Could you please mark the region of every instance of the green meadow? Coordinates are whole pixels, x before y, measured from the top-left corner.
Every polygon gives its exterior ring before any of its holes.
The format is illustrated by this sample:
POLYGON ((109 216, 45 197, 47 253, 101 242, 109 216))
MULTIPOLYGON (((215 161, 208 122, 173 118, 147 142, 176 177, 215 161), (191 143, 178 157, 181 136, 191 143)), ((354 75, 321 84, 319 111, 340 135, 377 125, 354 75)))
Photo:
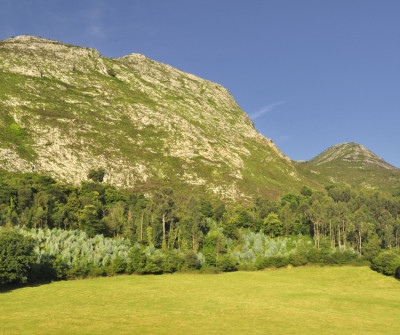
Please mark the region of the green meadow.
POLYGON ((392 277, 386 277, 365 267, 303 267, 253 272, 239 272, 214 275, 202 274, 185 274, 105 277, 91 279, 56 282, 35 287, 20 288, 0 294, 0 334, 400 334, 400 282, 392 277))

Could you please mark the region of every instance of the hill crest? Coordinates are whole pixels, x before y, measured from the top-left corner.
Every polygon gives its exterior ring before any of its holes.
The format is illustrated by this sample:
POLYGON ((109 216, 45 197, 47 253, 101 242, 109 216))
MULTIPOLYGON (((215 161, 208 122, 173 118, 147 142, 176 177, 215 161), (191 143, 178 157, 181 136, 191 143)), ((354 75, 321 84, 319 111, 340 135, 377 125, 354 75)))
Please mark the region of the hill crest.
POLYGON ((333 146, 327 149, 320 154, 314 158, 308 161, 307 163, 318 166, 321 165, 333 164, 336 162, 346 162, 357 165, 361 167, 373 167, 382 168, 390 170, 397 170, 399 169, 388 163, 371 151, 364 146, 353 142, 350 143, 341 143, 333 146))
POLYGON ((183 189, 210 193, 226 199, 248 199, 263 195, 275 197, 298 188, 305 183, 288 157, 282 154, 272 141, 258 133, 248 115, 242 111, 228 91, 222 86, 149 59, 137 53, 114 59, 104 57, 95 49, 74 46, 31 36, 21 36, 0 42, 0 71, 3 79, 0 85, 0 108, 5 112, 0 118, 0 129, 6 136, 0 137, 0 168, 12 171, 28 172, 33 171, 51 175, 57 179, 77 184, 86 179, 90 169, 102 167, 107 171, 106 181, 116 186, 146 191, 164 185, 179 185, 183 189))

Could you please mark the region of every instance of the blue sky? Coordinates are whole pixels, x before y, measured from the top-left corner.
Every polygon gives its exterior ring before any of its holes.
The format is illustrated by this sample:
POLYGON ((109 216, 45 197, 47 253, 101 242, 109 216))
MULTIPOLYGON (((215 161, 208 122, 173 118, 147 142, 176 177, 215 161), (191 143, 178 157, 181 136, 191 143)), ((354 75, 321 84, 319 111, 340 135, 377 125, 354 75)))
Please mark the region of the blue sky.
POLYGON ((282 152, 295 160, 308 160, 334 144, 353 141, 364 145, 393 165, 400 167, 400 0, 249 0, 245 1, 229 0, 156 0, 130 1, 0 0, 0 39, 23 34, 40 36, 76 45, 94 47, 105 57, 118 57, 135 52, 220 84, 228 89, 245 112, 251 116, 258 131, 275 142, 282 152))

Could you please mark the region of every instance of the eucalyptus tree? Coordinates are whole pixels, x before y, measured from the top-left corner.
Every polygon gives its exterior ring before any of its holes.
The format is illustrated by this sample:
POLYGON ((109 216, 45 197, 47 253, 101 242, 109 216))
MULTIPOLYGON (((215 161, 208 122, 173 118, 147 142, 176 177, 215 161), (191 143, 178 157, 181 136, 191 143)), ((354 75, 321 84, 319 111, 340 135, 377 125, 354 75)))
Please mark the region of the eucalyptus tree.
POLYGON ((156 192, 153 197, 153 212, 161 218, 162 226, 162 248, 167 249, 166 233, 167 227, 167 223, 172 223, 175 216, 176 205, 175 198, 172 188, 163 188, 156 192))

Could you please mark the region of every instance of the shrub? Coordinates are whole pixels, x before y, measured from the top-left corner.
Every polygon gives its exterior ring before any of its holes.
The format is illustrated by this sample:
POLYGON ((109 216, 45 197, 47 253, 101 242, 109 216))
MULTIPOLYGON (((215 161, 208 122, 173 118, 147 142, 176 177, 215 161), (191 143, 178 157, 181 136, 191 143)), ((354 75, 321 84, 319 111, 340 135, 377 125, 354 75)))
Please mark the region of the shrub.
POLYGON ((289 255, 289 263, 295 267, 304 265, 308 263, 307 257, 304 255, 296 253, 289 255))
POLYGON ((237 269, 236 259, 230 255, 224 254, 226 255, 221 256, 218 261, 218 269, 222 271, 227 272, 236 271, 237 269))
POLYGON ((199 267, 199 263, 197 259, 197 257, 193 250, 188 250, 184 255, 184 261, 183 268, 186 269, 198 269, 199 267))
POLYGON ((127 267, 127 263, 122 257, 118 256, 115 258, 114 258, 110 266, 114 274, 117 273, 124 273, 127 267))
POLYGON ((72 279, 80 278, 84 278, 88 276, 90 270, 88 266, 87 266, 80 265, 76 266, 67 270, 67 278, 72 279))
POLYGON ((278 268, 283 267, 289 265, 289 261, 288 257, 277 255, 279 256, 274 256, 270 257, 270 261, 271 261, 273 265, 271 265, 278 268))
POLYGON ((99 182, 99 183, 103 182, 104 177, 106 172, 104 168, 100 168, 96 169, 90 169, 88 174, 88 178, 94 181, 95 182, 99 182))
POLYGON ((170 273, 177 271, 179 271, 182 267, 184 261, 182 256, 176 250, 172 250, 167 253, 162 262, 162 266, 163 272, 170 273))
POLYGON ((397 279, 400 279, 400 266, 399 266, 396 271, 395 276, 397 279))
POLYGON ((127 272, 130 273, 136 273, 141 274, 145 273, 146 263, 147 259, 145 253, 137 246, 135 246, 130 249, 128 256, 129 257, 131 261, 127 266, 127 272))
POLYGON ((316 264, 321 262, 321 256, 319 250, 315 248, 311 248, 307 253, 307 257, 310 263, 312 263, 316 264))
POLYGON ((88 276, 95 277, 106 276, 107 274, 107 269, 104 267, 90 267, 88 276))
POLYGON ((259 270, 263 269, 267 267, 266 262, 266 258, 265 258, 261 256, 260 256, 256 258, 255 265, 256 269, 259 270))
POLYGON ((340 250, 336 250, 336 251, 333 255, 332 253, 333 261, 336 264, 347 264, 351 262, 356 256, 357 258, 357 254, 349 250, 343 250, 345 251, 340 250))
POLYGON ((163 272, 162 267, 162 257, 158 256, 153 258, 148 258, 146 263, 145 272, 145 273, 152 274, 160 274, 163 272))
POLYGON ((34 240, 19 233, 13 230, 6 230, 1 232, 0 233, 0 284, 13 284, 26 283, 31 269, 35 259, 34 250, 34 240))
POLYGON ((400 253, 396 251, 391 250, 389 251, 384 251, 382 252, 372 260, 371 264, 371 268, 376 271, 382 273, 386 275, 394 276, 397 272, 398 267, 400 267, 400 253))

